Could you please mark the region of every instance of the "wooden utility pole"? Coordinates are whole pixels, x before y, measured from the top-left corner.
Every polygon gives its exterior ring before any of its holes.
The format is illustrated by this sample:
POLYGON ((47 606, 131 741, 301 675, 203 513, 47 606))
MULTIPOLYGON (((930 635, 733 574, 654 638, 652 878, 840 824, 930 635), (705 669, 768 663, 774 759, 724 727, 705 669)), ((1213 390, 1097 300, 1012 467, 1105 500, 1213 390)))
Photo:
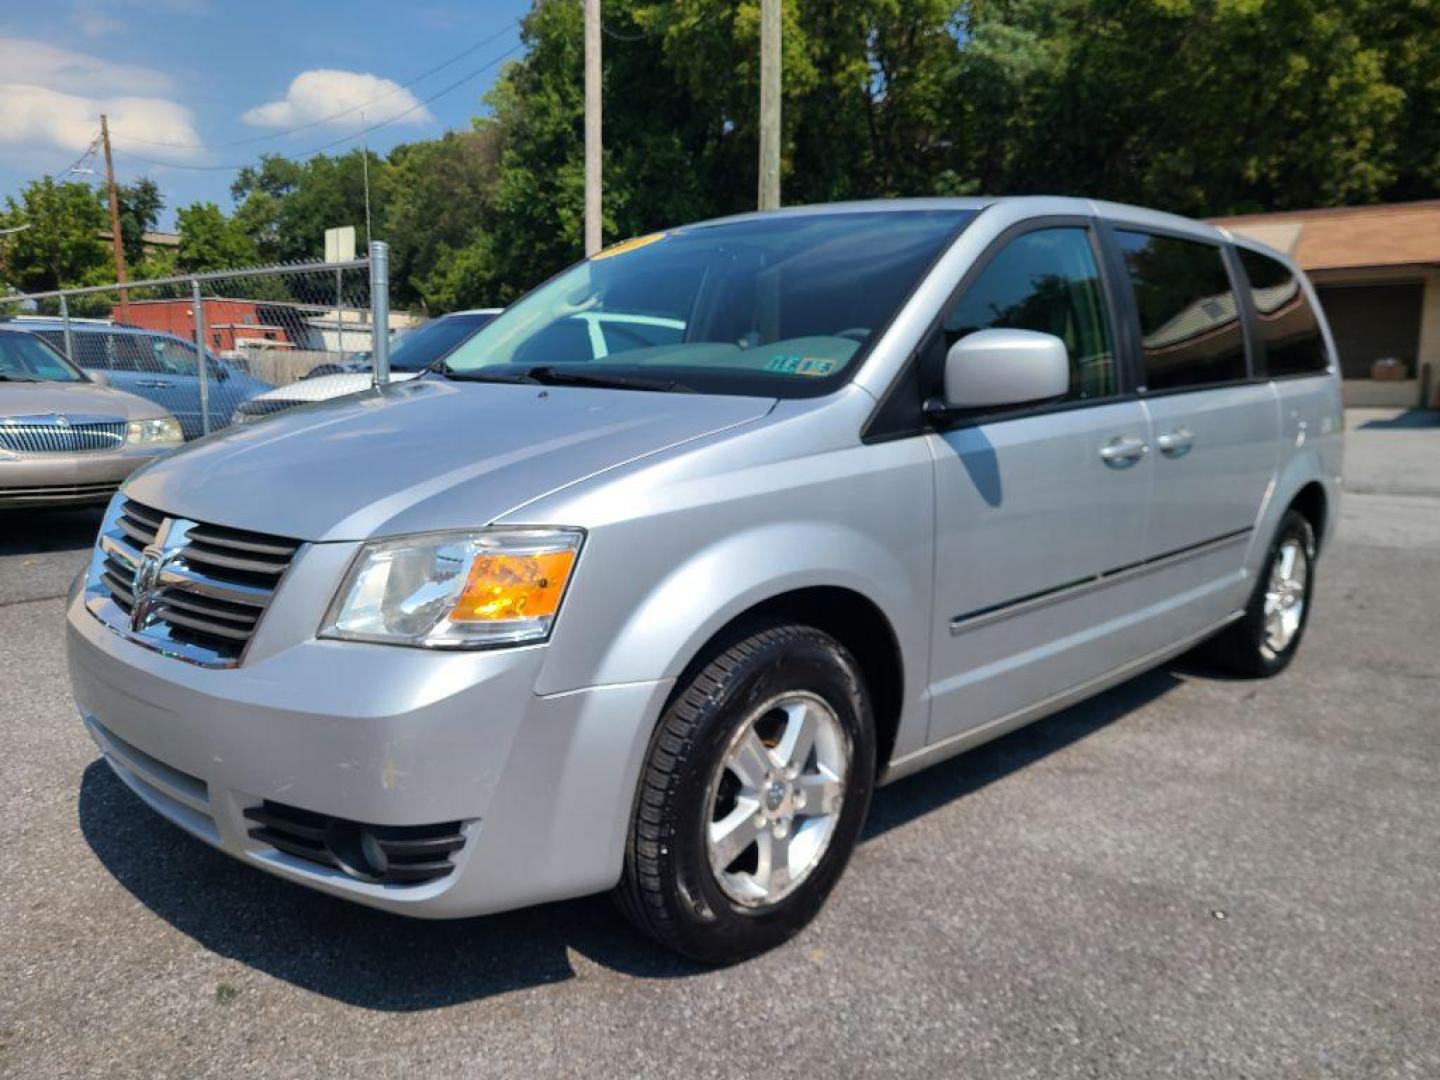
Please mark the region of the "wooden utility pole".
POLYGON ((599 251, 602 245, 602 84, 600 0, 584 0, 584 106, 585 110, 584 133, 584 248, 587 258, 599 251))
MULTIPOLYGON (((117 186, 115 181, 107 116, 103 113, 100 118, 112 232, 112 242, 116 280, 122 286, 128 280, 119 218, 119 206, 117 186)), ((123 286, 119 291, 120 309, 120 318, 122 322, 129 322, 128 301, 128 291, 123 286)))
POLYGON ((780 207, 781 84, 781 0, 761 0, 760 55, 759 177, 758 182, 758 207, 761 211, 780 207))

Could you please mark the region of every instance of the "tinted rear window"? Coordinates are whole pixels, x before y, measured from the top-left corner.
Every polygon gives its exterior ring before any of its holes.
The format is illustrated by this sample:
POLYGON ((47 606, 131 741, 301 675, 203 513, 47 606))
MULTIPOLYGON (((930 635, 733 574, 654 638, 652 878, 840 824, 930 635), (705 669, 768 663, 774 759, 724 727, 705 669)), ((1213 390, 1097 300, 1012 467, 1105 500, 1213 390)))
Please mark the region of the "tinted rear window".
POLYGON ((1155 391, 1202 386, 1240 380, 1248 376, 1244 340, 1235 294, 1218 245, 1133 231, 1120 231, 1116 235, 1128 270, 1139 315, 1146 389, 1155 391))
POLYGON ((1264 355, 1264 369, 1270 376, 1280 376, 1324 372, 1328 364, 1316 314, 1297 277, 1282 262, 1253 251, 1241 248, 1239 254, 1249 285, 1264 355))

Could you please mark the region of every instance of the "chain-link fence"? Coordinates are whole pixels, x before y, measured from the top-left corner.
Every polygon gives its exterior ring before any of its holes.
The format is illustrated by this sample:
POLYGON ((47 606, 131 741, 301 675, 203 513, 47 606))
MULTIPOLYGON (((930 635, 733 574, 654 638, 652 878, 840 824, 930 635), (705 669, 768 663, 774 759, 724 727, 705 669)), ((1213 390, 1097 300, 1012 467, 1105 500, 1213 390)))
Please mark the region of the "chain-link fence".
POLYGON ((385 328, 381 340, 409 321, 405 315, 388 315, 388 296, 373 291, 370 260, 359 259, 346 262, 267 267, 42 293, 0 296, 0 327, 36 334, 88 373, 97 374, 117 388, 154 401, 178 418, 187 440, 297 403, 361 389, 373 380, 377 317, 385 328))

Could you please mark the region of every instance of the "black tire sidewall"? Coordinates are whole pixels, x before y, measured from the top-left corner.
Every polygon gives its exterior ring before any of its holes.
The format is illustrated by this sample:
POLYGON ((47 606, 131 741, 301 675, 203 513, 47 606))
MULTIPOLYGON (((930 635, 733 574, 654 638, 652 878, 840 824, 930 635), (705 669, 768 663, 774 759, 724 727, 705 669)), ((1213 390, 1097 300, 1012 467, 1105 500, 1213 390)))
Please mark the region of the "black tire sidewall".
POLYGON ((672 912, 692 954, 722 961, 752 955, 787 940, 814 917, 840 876, 860 835, 873 791, 875 743, 870 701, 856 662, 844 648, 827 636, 806 627, 785 635, 739 666, 705 707, 701 727, 674 787, 668 817, 673 827, 666 886, 674 889, 672 912), (719 886, 707 861, 705 831, 708 824, 710 784, 716 767, 738 729, 760 705, 783 692, 804 690, 820 696, 834 711, 850 741, 850 768, 839 820, 820 863, 792 893, 774 905, 749 909, 730 900, 719 886))

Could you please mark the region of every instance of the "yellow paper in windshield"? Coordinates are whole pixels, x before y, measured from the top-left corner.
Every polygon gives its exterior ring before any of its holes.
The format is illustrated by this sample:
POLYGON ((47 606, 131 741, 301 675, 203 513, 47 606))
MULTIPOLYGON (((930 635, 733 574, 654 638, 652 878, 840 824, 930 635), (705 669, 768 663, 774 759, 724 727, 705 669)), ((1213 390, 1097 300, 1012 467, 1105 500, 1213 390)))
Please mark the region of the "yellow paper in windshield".
POLYGON ((613 257, 647 246, 664 238, 667 234, 662 231, 626 240, 606 248, 592 256, 592 262, 613 257))

